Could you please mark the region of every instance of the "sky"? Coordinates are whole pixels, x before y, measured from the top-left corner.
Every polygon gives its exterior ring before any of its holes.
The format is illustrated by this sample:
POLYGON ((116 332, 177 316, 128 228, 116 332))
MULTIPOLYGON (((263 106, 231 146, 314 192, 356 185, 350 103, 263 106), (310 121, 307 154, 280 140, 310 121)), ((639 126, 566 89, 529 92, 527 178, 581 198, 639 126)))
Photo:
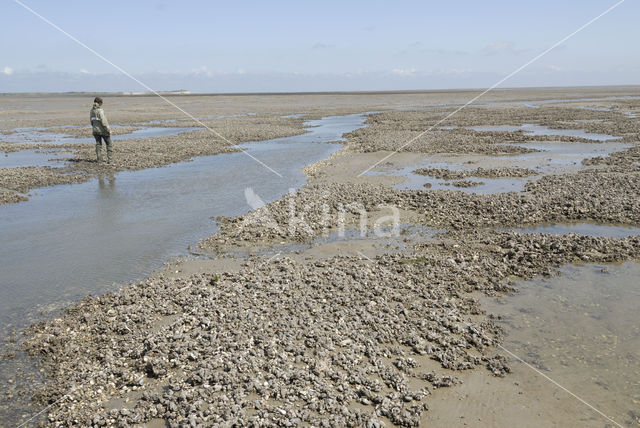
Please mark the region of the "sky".
MULTIPOLYGON (((154 90, 187 90, 193 92, 268 92, 410 90, 490 87, 615 4, 619 0, 457 1, 332 1, 195 1, 131 1, 19 0, 33 10, 154 90)), ((144 87, 13 0, 0 0, 0 92, 145 91, 144 87)), ((625 0, 622 4, 504 82, 501 87, 640 84, 640 0, 625 0)))

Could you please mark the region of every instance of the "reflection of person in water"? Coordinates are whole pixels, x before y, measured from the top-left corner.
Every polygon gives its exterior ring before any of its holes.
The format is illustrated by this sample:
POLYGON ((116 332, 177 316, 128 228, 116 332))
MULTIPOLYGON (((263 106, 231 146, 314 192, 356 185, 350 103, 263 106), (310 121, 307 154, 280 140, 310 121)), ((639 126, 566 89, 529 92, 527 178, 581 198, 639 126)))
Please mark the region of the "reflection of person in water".
POLYGON ((110 194, 114 192, 115 186, 115 175, 113 174, 104 175, 99 173, 98 178, 99 189, 101 194, 110 194), (108 186, 105 182, 105 176, 108 181, 108 186))
POLYGON ((106 116, 102 108, 103 101, 100 97, 96 97, 92 108, 90 112, 90 119, 92 127, 92 132, 96 142, 96 148, 97 162, 102 163, 102 139, 105 143, 107 152, 107 163, 111 163, 112 157, 112 149, 110 136, 111 132, 106 116))
POLYGON ((115 183, 115 177, 113 173, 97 173, 98 185, 97 193, 95 198, 96 208, 94 219, 96 230, 103 230, 116 232, 120 227, 121 218, 123 206, 122 207, 123 200, 119 198, 115 183))

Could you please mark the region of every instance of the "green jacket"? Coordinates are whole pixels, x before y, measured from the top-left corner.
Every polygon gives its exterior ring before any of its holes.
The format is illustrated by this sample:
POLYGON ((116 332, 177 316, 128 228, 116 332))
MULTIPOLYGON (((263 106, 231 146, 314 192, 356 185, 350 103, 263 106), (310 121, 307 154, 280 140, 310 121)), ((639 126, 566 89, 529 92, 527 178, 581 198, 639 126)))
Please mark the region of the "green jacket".
POLYGON ((92 108, 90 112, 90 119, 92 127, 92 131, 93 135, 109 136, 111 133, 109 125, 105 114, 103 110, 98 103, 94 103, 92 108))

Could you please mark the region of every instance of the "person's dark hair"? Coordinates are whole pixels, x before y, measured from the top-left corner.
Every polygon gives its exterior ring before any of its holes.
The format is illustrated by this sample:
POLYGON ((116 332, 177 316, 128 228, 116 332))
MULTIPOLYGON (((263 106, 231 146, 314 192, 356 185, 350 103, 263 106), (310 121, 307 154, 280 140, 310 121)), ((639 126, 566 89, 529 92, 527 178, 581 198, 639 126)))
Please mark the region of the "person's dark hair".
POLYGON ((103 103, 103 101, 101 97, 95 97, 94 102, 94 103, 98 103, 100 105, 104 104, 103 103))

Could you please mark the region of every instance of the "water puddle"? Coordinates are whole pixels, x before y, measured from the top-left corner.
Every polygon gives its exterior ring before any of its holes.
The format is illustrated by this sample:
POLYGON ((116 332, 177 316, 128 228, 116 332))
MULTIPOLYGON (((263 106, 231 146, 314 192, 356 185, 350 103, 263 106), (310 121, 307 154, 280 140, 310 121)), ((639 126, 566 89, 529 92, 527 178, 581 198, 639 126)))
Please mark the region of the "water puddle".
MULTIPOLYGON (((349 223, 341 230, 336 227, 330 228, 319 235, 310 237, 305 242, 276 244, 270 243, 257 243, 253 246, 245 245, 227 248, 236 258, 243 258, 251 256, 276 257, 285 255, 290 256, 297 254, 302 254, 306 256, 323 257, 329 258, 338 255, 361 256, 366 253, 368 257, 373 257, 378 254, 388 253, 390 249, 394 251, 413 251, 414 240, 432 240, 437 234, 447 232, 443 229, 436 229, 422 225, 405 223, 393 224, 387 213, 382 212, 369 217, 363 217, 366 221, 361 225, 349 223)), ((197 249, 192 254, 197 256, 210 255, 197 249)), ((356 214, 356 223, 360 220, 356 214)))
POLYGON ((583 102, 597 102, 604 101, 627 100, 632 100, 640 98, 640 96, 615 96, 595 98, 582 98, 550 99, 531 101, 523 101, 497 102, 478 104, 477 105, 485 107, 499 105, 520 105, 531 108, 539 108, 543 105, 550 104, 559 104, 583 102))
POLYGON ((516 232, 521 233, 551 234, 555 235, 572 234, 601 237, 622 238, 633 236, 640 236, 640 228, 636 227, 599 224, 589 223, 584 223, 562 224, 542 225, 530 228, 520 228, 512 229, 516 232))
MULTIPOLYGON (((414 224, 398 224, 394 226, 386 223, 378 227, 362 228, 351 228, 340 231, 335 230, 314 239, 308 247, 307 253, 319 257, 332 257, 336 255, 345 255, 373 257, 378 254, 387 253, 391 250, 398 252, 412 252, 414 242, 407 240, 408 236, 422 240, 432 240, 438 234, 447 231, 414 224)), ((375 222, 375 217, 370 221, 375 222)))
POLYGON ((608 141, 622 138, 606 134, 591 133, 578 129, 553 129, 546 126, 535 124, 524 124, 520 126, 505 125, 499 126, 477 126, 465 127, 465 129, 469 129, 480 132, 510 132, 523 131, 525 134, 533 136, 565 136, 583 138, 598 141, 608 141))
MULTIPOLYGON (((549 104, 558 104, 584 102, 592 102, 639 99, 640 96, 614 96, 610 97, 593 98, 555 99, 546 99, 534 101, 501 101, 478 103, 473 103, 469 106, 476 107, 491 107, 507 105, 520 105, 529 108, 539 108, 544 105, 549 104)), ((400 111, 414 111, 440 109, 453 109, 462 107, 464 104, 444 104, 445 105, 403 107, 394 109, 400 111)), ((633 116, 628 117, 637 117, 631 113, 633 116)), ((627 114, 627 112, 622 113, 627 114)))
MULTIPOLYGON (((0 134, 0 141, 18 144, 45 144, 54 146, 68 144, 91 144, 95 143, 94 137, 76 137, 63 133, 51 132, 52 129, 61 129, 71 126, 65 125, 36 128, 17 128, 10 134, 0 134)), ((179 119, 155 120, 133 124, 126 127, 134 127, 135 129, 127 133, 111 136, 114 141, 123 140, 175 136, 201 128, 198 127, 183 127, 157 126, 194 120, 190 118, 181 118, 179 119)), ((26 150, 5 154, 4 159, 0 158, 0 168, 10 168, 26 166, 45 166, 58 167, 65 166, 57 162, 56 155, 51 155, 52 151, 45 154, 31 150, 26 150)), ((209 120, 214 119, 244 117, 256 115, 256 113, 247 113, 245 114, 208 116, 195 119, 199 120, 209 120)), ((112 129, 120 129, 125 127, 121 125, 112 125, 112 129)))
MULTIPOLYGON (((622 425, 637 426, 640 421, 640 326, 637 322, 637 309, 640 304, 640 263, 629 262, 621 265, 571 265, 561 268, 561 276, 518 282, 518 293, 497 299, 483 298, 483 306, 488 312, 502 316, 496 322, 504 328, 506 335, 503 346, 622 425)), ((572 400, 577 407, 583 405, 549 383, 549 394, 557 395, 556 399, 572 400)), ((526 380, 511 377, 510 382, 518 382, 526 389, 526 380)), ((607 422, 594 413, 593 417, 603 425, 607 422)), ((592 412, 585 406, 585 413, 592 412)))
MULTIPOLYGON (((145 122, 141 122, 133 125, 134 126, 141 126, 145 127, 151 125, 160 125, 173 123, 177 123, 193 121, 195 120, 190 117, 183 117, 185 118, 174 119, 154 120, 145 122)), ((256 116, 258 113, 239 113, 241 114, 221 115, 211 115, 207 116, 197 117, 195 119, 201 121, 212 120, 226 118, 236 118, 252 116, 256 116)))
MULTIPOLYGON (((25 128, 17 130, 14 134, 3 135, 0 139, 6 142, 21 144, 47 144, 53 147, 66 144, 94 144, 96 140, 92 137, 78 137, 47 131, 49 129, 62 127, 53 127, 49 128, 25 128)), ((11 168, 27 166, 40 166, 61 167, 65 166, 59 158, 64 157, 68 158, 68 154, 56 153, 53 149, 48 151, 40 150, 24 150, 17 152, 5 153, 4 157, 0 157, 0 168, 11 168)), ((112 135, 114 141, 138 138, 148 138, 179 135, 183 133, 199 129, 195 127, 161 127, 146 126, 134 130, 126 134, 112 135)), ((113 125, 112 128, 122 128, 117 125, 113 125)))
POLYGON ((576 169, 580 168, 582 160, 597 157, 605 157, 611 154, 629 149, 634 145, 628 143, 610 142, 605 144, 599 143, 574 143, 552 142, 526 142, 524 143, 509 143, 509 145, 513 145, 531 149, 538 150, 537 152, 531 152, 512 156, 507 160, 511 163, 526 165, 530 165, 529 167, 537 167, 543 172, 553 172, 558 169, 568 170, 560 167, 576 166, 576 169))
POLYGON ((40 166, 60 167, 64 167, 64 159, 68 158, 69 153, 63 153, 56 150, 23 150, 21 151, 4 153, 4 155, 0 154, 0 168, 13 168, 31 166, 42 167, 40 166))
POLYGON ((471 177, 463 179, 466 182, 478 183, 470 187, 457 187, 453 183, 461 180, 447 180, 434 177, 415 174, 414 171, 421 168, 441 168, 459 171, 470 169, 461 162, 439 162, 428 159, 420 163, 398 169, 392 169, 380 167, 368 172, 367 175, 391 175, 401 177, 406 180, 393 187, 400 190, 454 190, 466 193, 483 194, 490 194, 523 191, 527 180, 522 178, 489 178, 471 177))
POLYGON ((620 113, 624 115, 629 118, 633 119, 637 118, 637 114, 629 111, 619 109, 618 107, 613 107, 609 108, 603 107, 596 107, 593 106, 589 107, 584 107, 585 110, 604 112, 609 112, 620 113))
MULTIPOLYGON (((0 135, 0 141, 19 144, 46 144, 51 145, 74 144, 86 144, 95 143, 94 137, 76 137, 66 134, 47 131, 54 128, 62 128, 67 126, 58 126, 46 128, 17 128, 13 134, 0 135)), ((173 136, 198 129, 198 127, 171 127, 149 126, 142 126, 126 134, 112 135, 113 141, 140 138, 147 138, 173 136)), ((112 125, 113 129, 122 128, 122 126, 112 125)))
MULTIPOLYGON (((381 166, 367 173, 371 175, 389 175, 402 177, 406 180, 394 187, 398 189, 418 190, 423 189, 439 190, 446 189, 477 194, 488 194, 523 191, 527 182, 537 179, 540 175, 536 175, 520 178, 498 178, 468 177, 461 183, 469 187, 460 187, 455 184, 458 180, 448 180, 415 174, 415 170, 423 168, 439 168, 457 171, 471 170, 479 167, 486 168, 525 168, 532 169, 541 174, 564 173, 577 171, 582 168, 582 161, 589 158, 602 157, 631 148, 632 143, 610 142, 579 143, 550 141, 544 142, 504 143, 513 146, 518 146, 537 151, 508 156, 466 155, 433 155, 416 164, 398 169, 381 166)), ((587 133, 582 130, 560 130, 565 135, 571 135, 601 141, 608 141, 612 138, 619 138, 608 135, 587 133)), ((523 129, 523 127, 505 126, 472 127, 480 131, 510 131, 523 129)), ((545 132, 556 132, 546 127, 533 125, 529 129, 537 135, 550 135, 545 132)), ((443 127, 443 129, 455 129, 452 127, 443 127)))

